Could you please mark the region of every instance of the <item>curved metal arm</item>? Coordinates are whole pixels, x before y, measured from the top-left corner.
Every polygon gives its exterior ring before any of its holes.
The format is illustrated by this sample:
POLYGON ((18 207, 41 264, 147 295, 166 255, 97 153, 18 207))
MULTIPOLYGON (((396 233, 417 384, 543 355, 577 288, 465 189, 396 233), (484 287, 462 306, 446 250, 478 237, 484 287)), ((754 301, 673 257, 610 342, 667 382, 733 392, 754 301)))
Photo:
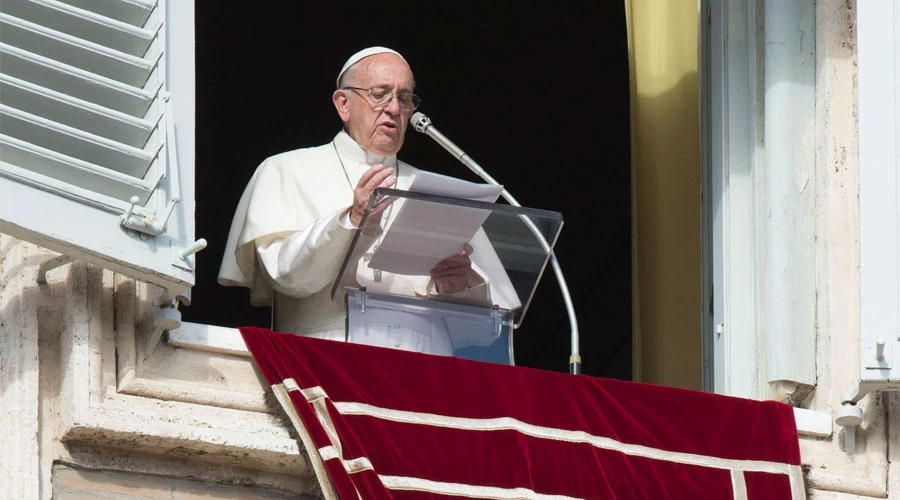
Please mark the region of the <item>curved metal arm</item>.
MULTIPOLYGON (((581 374, 580 341, 576 315, 570 293, 559 263, 554 252, 540 231, 528 217, 520 216, 525 223, 538 239, 545 251, 549 252, 552 267, 556 276, 566 307, 570 325, 570 347, 569 370, 570 374, 581 374)), ((488 183, 499 186, 500 184, 488 174, 481 166, 465 153, 457 157, 463 164, 488 183)), ((520 203, 504 188, 501 194, 512 206, 521 207, 520 203)))
MULTIPOLYGON (((551 265, 559 283, 568 314, 571 331, 571 352, 569 360, 570 373, 575 374, 581 373, 581 361, 577 320, 570 294, 560 266, 556 257, 543 235, 529 218, 520 216, 525 223, 538 239, 543 247, 549 254, 551 265)), ((410 123, 417 132, 424 133, 433 139, 477 175, 488 183, 499 186, 501 185, 494 179, 476 162, 432 125, 431 120, 421 112, 416 112, 410 118, 410 123)), ((512 206, 522 207, 509 192, 504 189, 501 194, 512 206)))

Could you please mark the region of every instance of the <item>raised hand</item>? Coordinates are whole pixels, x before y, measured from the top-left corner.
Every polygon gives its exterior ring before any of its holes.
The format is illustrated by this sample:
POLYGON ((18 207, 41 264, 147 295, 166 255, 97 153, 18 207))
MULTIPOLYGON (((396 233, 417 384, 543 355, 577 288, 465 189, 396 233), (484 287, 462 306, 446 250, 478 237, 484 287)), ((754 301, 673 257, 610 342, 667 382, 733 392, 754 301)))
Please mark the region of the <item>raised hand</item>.
POLYGON ((439 293, 454 293, 466 289, 470 278, 474 273, 471 267, 471 261, 469 257, 473 250, 471 246, 466 244, 464 248, 457 254, 439 262, 431 272, 431 276, 439 293))
POLYGON ((356 227, 359 227, 364 213, 371 197, 375 189, 380 188, 389 188, 397 181, 393 168, 386 168, 381 164, 377 164, 365 171, 353 191, 353 203, 349 215, 350 222, 356 227))

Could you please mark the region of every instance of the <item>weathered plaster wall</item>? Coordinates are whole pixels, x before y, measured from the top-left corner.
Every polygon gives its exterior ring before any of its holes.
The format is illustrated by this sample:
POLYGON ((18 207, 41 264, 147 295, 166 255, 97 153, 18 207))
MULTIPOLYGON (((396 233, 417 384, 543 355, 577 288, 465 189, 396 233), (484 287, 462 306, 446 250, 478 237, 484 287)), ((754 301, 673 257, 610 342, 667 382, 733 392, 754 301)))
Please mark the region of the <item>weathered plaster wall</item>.
MULTIPOLYGON (((858 381, 860 292, 859 283, 859 189, 855 24, 855 2, 846 0, 818 0, 816 7, 816 190, 817 386, 810 402, 811 409, 825 412, 832 416, 840 404, 841 394, 853 389, 858 381)), ((801 456, 809 468, 808 481, 812 489, 810 499, 883 498, 900 494, 895 479, 890 481, 889 444, 900 439, 899 430, 887 424, 897 405, 894 394, 873 394, 860 403, 866 418, 858 433, 856 451, 848 454, 842 450, 844 435, 841 428, 835 424, 831 438, 801 437, 801 456)))
POLYGON ((40 252, 29 248, 16 240, 0 235, 0 418, 0 451, 3 457, 0 462, 0 492, 4 498, 38 498, 40 490, 38 394, 38 339, 35 295, 21 268, 40 258, 40 252))
POLYGON ((142 500, 224 500, 252 498, 256 500, 286 500, 299 498, 294 494, 268 490, 264 488, 240 485, 212 485, 204 482, 143 475, 124 472, 86 470, 59 465, 53 468, 53 490, 57 500, 79 500, 99 498, 106 500, 130 500, 138 498, 142 500))

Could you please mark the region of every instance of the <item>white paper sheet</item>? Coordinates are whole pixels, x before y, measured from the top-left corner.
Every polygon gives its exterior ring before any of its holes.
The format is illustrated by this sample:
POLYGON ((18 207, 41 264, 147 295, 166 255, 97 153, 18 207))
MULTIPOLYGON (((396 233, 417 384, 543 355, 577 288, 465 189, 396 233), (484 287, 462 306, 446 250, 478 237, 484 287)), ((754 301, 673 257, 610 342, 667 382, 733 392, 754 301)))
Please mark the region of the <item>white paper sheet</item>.
POLYGON ((425 171, 417 174, 410 186, 409 191, 430 195, 451 197, 491 203, 495 202, 503 190, 503 186, 496 186, 491 184, 475 183, 448 176, 425 171))
MULTIPOLYGON (((459 253, 473 237, 491 212, 487 210, 427 202, 419 200, 405 199, 395 202, 401 205, 387 227, 380 242, 369 263, 369 267, 387 272, 406 275, 428 275, 438 262, 459 253)), ((419 172, 408 190, 412 192, 489 202, 494 202, 503 190, 502 186, 474 183, 429 172, 419 172)))

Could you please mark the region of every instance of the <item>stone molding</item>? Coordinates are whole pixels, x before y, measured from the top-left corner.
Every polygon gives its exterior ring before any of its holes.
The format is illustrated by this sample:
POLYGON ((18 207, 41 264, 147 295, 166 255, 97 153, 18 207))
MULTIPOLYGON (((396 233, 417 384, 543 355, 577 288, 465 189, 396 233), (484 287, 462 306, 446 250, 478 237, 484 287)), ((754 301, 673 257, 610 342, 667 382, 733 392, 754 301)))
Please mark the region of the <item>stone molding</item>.
POLYGON ((316 494, 318 487, 307 459, 251 358, 228 354, 187 350, 161 343, 150 350, 154 316, 165 297, 162 289, 78 261, 47 272, 47 283, 37 284, 40 263, 59 255, 0 234, 0 325, 0 398, 3 423, 0 435, 9 446, 0 464, 0 495, 4 498, 53 498, 52 471, 55 463, 81 468, 163 476, 263 488, 297 494, 316 494))

